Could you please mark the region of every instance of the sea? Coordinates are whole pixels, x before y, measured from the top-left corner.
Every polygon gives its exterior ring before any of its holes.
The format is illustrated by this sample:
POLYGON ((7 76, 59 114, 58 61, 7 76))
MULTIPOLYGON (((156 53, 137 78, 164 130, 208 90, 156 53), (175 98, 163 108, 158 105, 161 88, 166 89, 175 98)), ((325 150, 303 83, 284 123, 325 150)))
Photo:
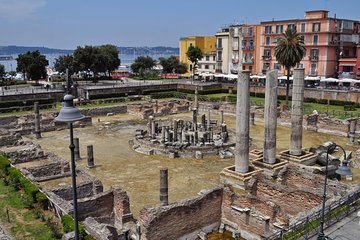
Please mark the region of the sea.
MULTIPOLYGON (((119 54, 119 57, 121 61, 121 66, 129 67, 135 60, 137 57, 142 56, 149 56, 156 60, 157 60, 161 57, 167 58, 175 54, 169 54, 163 53, 165 54, 151 54, 147 55, 133 54, 119 54)), ((7 72, 12 71, 16 71, 17 63, 16 59, 18 55, 14 54, 15 55, 0 55, 0 64, 4 65, 5 67, 5 71, 7 72)), ((53 53, 51 54, 44 54, 46 58, 49 62, 49 67, 53 67, 56 59, 60 56, 65 54, 53 53)))

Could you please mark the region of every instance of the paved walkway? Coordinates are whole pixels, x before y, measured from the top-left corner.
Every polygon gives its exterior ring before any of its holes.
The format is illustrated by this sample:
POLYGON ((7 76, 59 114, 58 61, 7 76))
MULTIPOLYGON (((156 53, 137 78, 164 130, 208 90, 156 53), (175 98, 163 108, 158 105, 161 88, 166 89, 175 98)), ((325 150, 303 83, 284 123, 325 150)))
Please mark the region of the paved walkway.
MULTIPOLYGON (((333 240, 359 240, 360 238, 360 210, 359 212, 355 212, 342 220, 339 222, 330 227, 325 230, 325 235, 329 237, 333 240)), ((313 237, 312 240, 316 240, 316 237, 313 237)))

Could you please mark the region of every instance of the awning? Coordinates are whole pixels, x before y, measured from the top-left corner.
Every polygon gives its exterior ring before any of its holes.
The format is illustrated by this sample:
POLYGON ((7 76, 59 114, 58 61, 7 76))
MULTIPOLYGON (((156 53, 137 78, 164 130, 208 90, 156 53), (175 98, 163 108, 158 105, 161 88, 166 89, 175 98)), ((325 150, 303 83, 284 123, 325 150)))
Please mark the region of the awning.
POLYGON ((339 64, 339 66, 356 66, 356 64, 352 63, 343 63, 339 64))
POLYGON ((266 79, 266 76, 264 75, 251 75, 250 78, 253 79, 266 79))
POLYGON ((321 79, 320 82, 338 82, 341 80, 334 78, 323 78, 325 79, 321 79))
POLYGON ((320 77, 316 76, 317 77, 311 76, 307 76, 306 75, 305 80, 314 81, 316 81, 320 80, 320 77))
POLYGON ((226 77, 228 75, 222 74, 216 74, 213 76, 218 77, 226 77))
POLYGON ((341 79, 340 78, 339 83, 343 82, 341 83, 359 83, 360 81, 355 79, 345 78, 341 79))
POLYGON ((229 74, 224 77, 232 79, 237 79, 238 77, 238 75, 233 74, 229 74))
MULTIPOLYGON (((287 80, 287 76, 281 76, 277 78, 280 80, 287 80)), ((290 77, 289 80, 293 80, 293 77, 290 77)))
POLYGON ((200 76, 208 77, 209 76, 214 76, 214 74, 205 72, 199 73, 200 76))

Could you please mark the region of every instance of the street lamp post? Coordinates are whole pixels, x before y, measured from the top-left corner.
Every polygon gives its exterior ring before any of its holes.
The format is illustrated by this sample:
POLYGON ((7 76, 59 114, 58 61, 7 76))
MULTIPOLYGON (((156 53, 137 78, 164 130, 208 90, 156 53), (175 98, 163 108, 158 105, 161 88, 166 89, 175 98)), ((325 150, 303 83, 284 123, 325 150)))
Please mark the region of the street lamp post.
POLYGON ((326 240, 331 238, 325 236, 324 232, 324 228, 325 208, 326 198, 327 180, 328 170, 329 152, 332 152, 338 147, 343 151, 344 157, 343 163, 335 172, 340 175, 343 176, 351 175, 351 171, 347 165, 347 160, 346 153, 343 147, 340 146, 335 143, 333 143, 327 148, 326 155, 325 178, 324 183, 323 199, 321 214, 320 230, 318 235, 317 240, 326 240))
POLYGON ((74 211, 73 209, 74 215, 74 222, 75 240, 79 240, 78 218, 77 203, 76 177, 76 173, 75 156, 74 152, 75 144, 74 146, 73 127, 73 122, 81 120, 86 117, 73 105, 73 101, 74 97, 69 94, 64 96, 63 106, 58 115, 55 119, 55 121, 60 122, 68 123, 70 131, 70 143, 69 147, 71 154, 71 171, 72 181, 73 199, 74 211))

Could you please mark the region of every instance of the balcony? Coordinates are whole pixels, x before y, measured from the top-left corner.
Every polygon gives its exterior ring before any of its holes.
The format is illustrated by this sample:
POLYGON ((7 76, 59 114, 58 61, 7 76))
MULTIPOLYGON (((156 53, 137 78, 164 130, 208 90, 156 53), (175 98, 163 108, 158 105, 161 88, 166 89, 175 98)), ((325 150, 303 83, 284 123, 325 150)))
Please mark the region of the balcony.
POLYGON ((241 62, 244 64, 252 64, 255 62, 251 59, 246 59, 241 62))
POLYGON ((254 46, 242 46, 242 50, 254 50, 254 46))
POLYGON ((318 61, 319 59, 320 58, 316 55, 312 55, 314 56, 309 56, 309 60, 312 61, 318 61))
POLYGON ((265 61, 269 61, 273 58, 270 56, 264 55, 266 56, 262 56, 262 59, 265 61))
POLYGON ((242 35, 244 37, 254 37, 254 33, 252 32, 243 32, 242 35))
POLYGON ((222 44, 217 44, 216 43, 215 48, 221 50, 219 49, 223 49, 223 48, 222 44))
POLYGON ((317 76, 318 74, 318 72, 314 70, 312 71, 310 71, 308 75, 311 76, 317 76))

